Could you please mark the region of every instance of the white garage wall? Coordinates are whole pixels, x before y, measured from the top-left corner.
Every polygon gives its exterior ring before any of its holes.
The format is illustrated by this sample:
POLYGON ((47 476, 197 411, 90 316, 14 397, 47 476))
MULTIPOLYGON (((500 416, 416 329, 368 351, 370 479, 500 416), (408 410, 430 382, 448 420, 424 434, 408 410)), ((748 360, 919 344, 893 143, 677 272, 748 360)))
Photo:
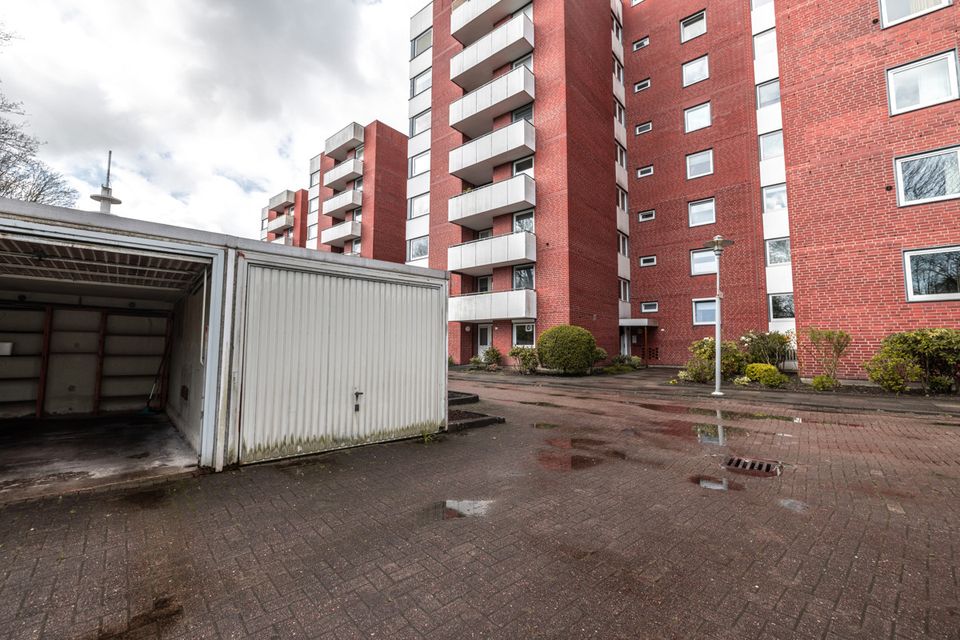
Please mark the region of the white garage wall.
POLYGON ((167 413, 171 420, 195 450, 200 452, 205 367, 202 363, 204 338, 203 316, 204 304, 204 292, 202 288, 183 299, 177 304, 174 313, 174 324, 171 339, 171 352, 168 382, 169 388, 167 404, 167 413))

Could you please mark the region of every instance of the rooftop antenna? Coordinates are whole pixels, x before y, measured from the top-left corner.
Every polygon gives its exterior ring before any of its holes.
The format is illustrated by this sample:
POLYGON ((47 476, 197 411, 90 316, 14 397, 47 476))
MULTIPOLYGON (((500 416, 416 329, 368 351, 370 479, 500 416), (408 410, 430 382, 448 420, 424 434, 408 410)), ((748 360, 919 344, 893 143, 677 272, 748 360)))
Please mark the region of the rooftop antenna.
POLYGON ((100 193, 91 195, 91 199, 100 203, 100 212, 104 214, 111 214, 111 206, 121 204, 121 200, 112 195, 112 190, 110 186, 110 177, 112 161, 112 150, 108 150, 108 158, 106 178, 106 183, 101 185, 101 189, 100 193))

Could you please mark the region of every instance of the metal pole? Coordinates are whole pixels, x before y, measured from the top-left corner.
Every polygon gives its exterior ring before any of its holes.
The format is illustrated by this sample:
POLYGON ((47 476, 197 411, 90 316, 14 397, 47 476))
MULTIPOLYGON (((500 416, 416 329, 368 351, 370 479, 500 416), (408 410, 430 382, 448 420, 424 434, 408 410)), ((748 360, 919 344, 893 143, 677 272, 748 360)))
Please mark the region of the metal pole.
POLYGON ((716 307, 715 330, 715 389, 712 396, 724 396, 721 390, 721 301, 720 278, 720 261, 722 249, 718 248, 715 252, 717 260, 716 289, 716 307))

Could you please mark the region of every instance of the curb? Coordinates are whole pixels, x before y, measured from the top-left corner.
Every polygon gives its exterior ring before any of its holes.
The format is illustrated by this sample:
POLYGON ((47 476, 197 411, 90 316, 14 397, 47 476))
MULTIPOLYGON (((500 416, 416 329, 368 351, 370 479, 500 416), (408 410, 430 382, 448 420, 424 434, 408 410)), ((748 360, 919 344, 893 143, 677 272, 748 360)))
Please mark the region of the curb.
POLYGON ((451 433, 462 431, 469 429, 478 428, 489 426, 496 424, 501 424, 507 422, 504 418, 496 416, 482 416, 480 417, 467 419, 448 423, 446 432, 451 433))
POLYGON ((450 391, 448 394, 448 405, 453 406, 477 403, 479 402, 479 395, 455 391, 450 391))

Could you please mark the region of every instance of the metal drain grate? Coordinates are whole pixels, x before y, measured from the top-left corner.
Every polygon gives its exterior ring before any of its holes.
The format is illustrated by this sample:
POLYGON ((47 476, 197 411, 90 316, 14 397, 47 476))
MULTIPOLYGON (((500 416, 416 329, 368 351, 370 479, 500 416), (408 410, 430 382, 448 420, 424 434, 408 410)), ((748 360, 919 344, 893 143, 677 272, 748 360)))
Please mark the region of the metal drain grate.
POLYGON ((728 458, 722 466, 729 471, 742 474, 763 477, 773 477, 781 475, 783 468, 782 463, 777 461, 751 459, 732 456, 728 458))

